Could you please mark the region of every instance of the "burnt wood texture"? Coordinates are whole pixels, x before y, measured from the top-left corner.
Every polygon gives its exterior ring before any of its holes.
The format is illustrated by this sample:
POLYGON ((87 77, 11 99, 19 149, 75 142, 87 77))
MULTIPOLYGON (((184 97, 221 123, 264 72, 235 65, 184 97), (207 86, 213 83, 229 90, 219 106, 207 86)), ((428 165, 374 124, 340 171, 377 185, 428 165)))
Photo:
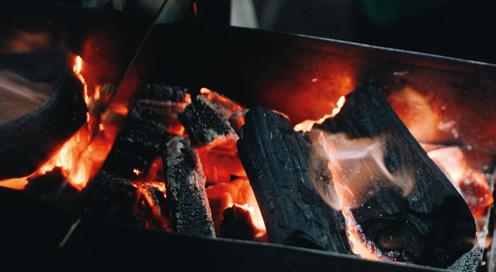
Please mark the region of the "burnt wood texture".
POLYGON ((82 97, 82 86, 79 80, 69 74, 61 76, 54 86, 55 92, 40 109, 33 112, 18 119, 7 123, 0 126, 0 162, 0 179, 23 176, 30 174, 68 139, 85 121, 86 106, 82 97))
POLYGON ((164 165, 166 176, 167 197, 173 229, 178 233, 197 236, 208 237, 215 237, 215 232, 211 213, 205 189, 206 179, 201 166, 198 156, 187 139, 180 136, 176 136, 169 140, 163 155, 164 165))
POLYGON ((179 115, 179 119, 184 126, 189 136, 192 145, 196 147, 203 146, 211 144, 215 141, 233 140, 237 140, 237 136, 236 133, 227 120, 220 114, 206 97, 199 95, 193 99, 191 104, 187 106, 183 112, 179 115))
POLYGON ((166 128, 160 124, 149 120, 144 119, 133 111, 128 118, 124 127, 117 138, 113 147, 104 165, 104 169, 108 172, 122 177, 129 178, 136 176, 136 169, 141 173, 146 173, 155 157, 160 156, 162 151, 165 147, 168 138, 168 134, 166 128))
POLYGON ((320 197, 313 187, 311 177, 330 178, 329 173, 322 173, 322 169, 316 169, 311 161, 311 146, 301 135, 293 130, 288 120, 278 114, 266 109, 256 107, 249 110, 246 115, 245 124, 241 131, 240 139, 238 143, 238 150, 262 213, 267 230, 268 240, 275 243, 314 248, 343 253, 349 253, 350 251, 344 228, 344 219, 341 213, 330 208, 320 197))
POLYGON ((374 193, 359 206, 352 210, 357 223, 360 224, 367 238, 373 241, 383 253, 397 259, 434 266, 445 267, 453 262, 463 254, 472 248, 475 235, 475 226, 474 219, 465 201, 448 179, 428 156, 393 111, 384 96, 373 85, 362 85, 348 96, 345 104, 337 116, 328 119, 318 128, 331 133, 345 133, 350 139, 383 137, 384 145, 384 162, 387 169, 392 173, 405 170, 413 176, 414 186, 411 192, 405 197, 395 186, 384 186, 376 187, 374 193))

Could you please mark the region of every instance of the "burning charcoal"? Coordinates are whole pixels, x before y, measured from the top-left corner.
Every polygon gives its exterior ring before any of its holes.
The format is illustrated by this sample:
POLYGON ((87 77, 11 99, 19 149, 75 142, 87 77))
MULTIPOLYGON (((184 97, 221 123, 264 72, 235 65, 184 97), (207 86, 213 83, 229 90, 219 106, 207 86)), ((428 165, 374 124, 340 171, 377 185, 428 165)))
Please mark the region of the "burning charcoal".
POLYGON ((58 204, 68 210, 76 212, 80 209, 76 199, 79 192, 74 188, 67 184, 61 169, 57 167, 41 176, 29 177, 28 183, 24 189, 24 192, 37 196, 49 202, 58 204))
POLYGON ((135 176, 139 173, 145 173, 149 168, 154 158, 160 154, 165 145, 168 135, 164 127, 160 124, 142 119, 133 113, 129 118, 125 126, 119 135, 105 163, 104 168, 107 172, 128 178, 135 176))
POLYGON ((64 75, 58 80, 54 86, 54 93, 41 108, 16 120, 0 125, 0 162, 0 179, 23 176, 33 173, 40 164, 46 160, 84 123, 86 110, 85 104, 82 96, 83 90, 81 83, 78 79, 71 75, 64 75))
POLYGON ((163 155, 167 183, 168 201, 170 212, 170 216, 174 230, 179 233, 207 237, 215 237, 215 232, 210 209, 205 190, 205 177, 198 156, 187 139, 177 136, 170 140, 167 144, 166 150, 163 155))
POLYGON ((185 109, 186 105, 189 104, 191 99, 185 88, 167 86, 163 84, 150 84, 145 87, 137 102, 134 110, 141 118, 159 123, 167 127, 168 132, 175 135, 181 135, 184 129, 180 123, 178 118, 178 114, 185 109))
POLYGON ((81 201, 83 204, 85 214, 100 219, 108 221, 139 226, 143 224, 141 222, 134 214, 134 209, 137 203, 137 188, 131 184, 129 180, 117 177, 107 173, 105 171, 101 171, 81 194, 81 201))
POLYGON ((148 99, 158 101, 184 102, 187 97, 187 89, 182 87, 173 86, 169 86, 165 84, 161 83, 157 83, 155 84, 149 84, 145 86, 140 95, 140 99, 148 99))
POLYGON ((256 231, 253 223, 251 217, 250 211, 244 208, 240 205, 235 204, 230 207, 224 210, 223 215, 223 220, 220 226, 221 237, 237 239, 248 240, 254 240, 256 231))
POLYGON ((138 182, 134 184, 138 189, 138 206, 135 208, 138 215, 145 223, 145 228, 159 229, 167 231, 171 229, 171 224, 167 216, 167 204, 165 194, 165 182, 160 182, 157 181, 153 182, 138 182))
MULTIPOLYGON (((395 114, 382 94, 374 87, 368 85, 359 87, 348 96, 343 108, 334 118, 330 118, 318 127, 326 135, 337 137, 344 134, 353 144, 365 140, 375 142, 382 155, 373 162, 384 166, 386 174, 380 177, 373 173, 363 182, 367 187, 362 199, 354 199, 360 203, 351 208, 352 213, 367 238, 373 241, 385 255, 405 256, 398 259, 434 266, 446 267, 473 247, 475 232, 474 219, 466 203, 447 178, 428 156, 395 114), (390 183, 391 178, 397 183, 390 183)), ((337 167, 334 163, 337 158, 331 158, 331 167, 337 167)), ((348 189, 356 192, 356 188, 348 187, 348 189)), ((348 184, 355 184, 352 180, 348 180, 348 184)), ((353 178, 364 176, 355 174, 353 178)), ((367 146, 373 148, 373 144, 367 146)))
POLYGON ((29 182, 24 189, 25 192, 38 196, 42 197, 46 195, 50 194, 58 190, 64 186, 65 182, 65 178, 60 168, 54 168, 53 170, 48 172, 41 176, 34 177, 30 177, 28 180, 29 182))
POLYGON ((341 213, 330 208, 321 198, 312 185, 311 177, 317 177, 323 179, 330 179, 329 173, 315 167, 316 163, 311 163, 311 147, 305 139, 291 128, 289 121, 277 113, 260 108, 251 108, 246 116, 245 125, 242 129, 238 147, 239 153, 262 213, 270 242, 322 249, 335 252, 346 253, 350 251, 344 228, 344 219, 341 213))
POLYGON ((229 122, 231 125, 235 130, 235 131, 239 133, 240 130, 243 125, 244 125, 245 121, 245 117, 247 110, 244 110, 235 112, 230 116, 229 121, 229 122))
POLYGON ((209 183, 214 183, 229 182, 232 176, 241 177, 245 177, 246 174, 236 151, 231 154, 214 150, 200 148, 198 152, 202 165, 204 172, 209 183))
POLYGON ((222 116, 228 121, 234 113, 242 111, 245 109, 241 105, 218 93, 210 90, 206 88, 202 88, 200 91, 201 95, 207 98, 210 102, 212 107, 222 116))
POLYGON ((206 97, 199 95, 193 99, 192 103, 186 107, 186 109, 179 115, 179 119, 186 129, 187 132, 193 146, 197 147, 206 145, 213 146, 219 143, 234 143, 238 138, 234 130, 226 119, 219 113, 215 109, 206 97))

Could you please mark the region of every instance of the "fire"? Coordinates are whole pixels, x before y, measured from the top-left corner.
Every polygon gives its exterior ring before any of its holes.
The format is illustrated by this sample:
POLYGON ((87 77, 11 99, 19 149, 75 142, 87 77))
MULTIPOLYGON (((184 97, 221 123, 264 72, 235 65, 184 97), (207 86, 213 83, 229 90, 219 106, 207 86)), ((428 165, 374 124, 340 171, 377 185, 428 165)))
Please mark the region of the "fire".
MULTIPOLYGON (((84 75, 84 60, 79 56, 75 56, 73 60, 73 70, 74 74, 81 82, 83 86, 83 97, 88 109, 86 116, 86 123, 68 140, 48 160, 41 164, 35 172, 25 177, 17 178, 15 184, 13 180, 5 181, 1 181, 2 185, 10 186, 12 188, 19 188, 23 183, 27 185, 27 179, 33 177, 41 176, 57 167, 61 169, 64 176, 69 184, 78 190, 84 189, 89 181, 96 173, 110 151, 113 141, 117 132, 117 128, 111 123, 106 124, 104 121, 105 114, 112 114, 112 112, 102 110, 102 107, 94 106, 98 104, 103 105, 109 104, 108 98, 101 95, 100 86, 95 86, 92 94, 89 93, 89 88, 84 75)), ((127 113, 127 108, 121 111, 127 113)))
POLYGON ((351 249, 354 254, 358 255, 363 258, 371 260, 378 260, 382 259, 382 254, 378 248, 371 242, 367 240, 360 227, 356 222, 353 215, 349 209, 342 209, 342 213, 345 219, 345 225, 346 233, 351 249))
POLYGON ((218 229, 223 219, 222 215, 224 210, 235 205, 248 211, 249 211, 252 224, 256 231, 255 236, 256 239, 263 240, 266 234, 266 229, 261 212, 249 182, 247 178, 240 178, 227 183, 222 183, 214 184, 206 189, 211 208, 216 229, 218 229))
POLYGON ((331 114, 327 114, 321 117, 320 119, 316 120, 306 120, 296 125, 295 124, 294 130, 297 131, 307 132, 311 130, 315 124, 322 124, 326 119, 331 118, 337 115, 340 111, 346 101, 346 97, 345 96, 341 96, 338 100, 335 107, 332 109, 331 114))
POLYGON ((458 147, 447 147, 434 150, 428 152, 429 157, 440 167, 463 197, 469 206, 474 216, 477 218, 485 215, 487 208, 491 206, 494 202, 491 188, 487 176, 479 170, 470 168, 467 162, 462 149, 458 147))
POLYGON ((367 259, 376 260, 388 260, 372 241, 367 240, 361 229, 360 225, 356 222, 351 210, 362 205, 369 195, 373 193, 373 187, 372 180, 381 180, 402 190, 403 195, 408 195, 413 188, 414 183, 410 175, 402 170, 395 173, 390 173, 384 163, 384 154, 383 137, 372 138, 350 139, 344 134, 331 134, 315 129, 309 133, 316 156, 327 161, 327 165, 333 177, 332 184, 322 184, 312 179, 314 186, 325 202, 335 210, 341 210, 345 220, 345 228, 350 247, 353 253, 367 259))
MULTIPOLYGON (((91 166, 93 161, 100 160, 104 160, 110 147, 104 142, 94 140, 95 125, 100 130, 104 128, 98 124, 97 117, 91 112, 87 112, 87 122, 67 141, 63 145, 53 156, 40 166, 33 176, 38 176, 43 175, 47 172, 52 170, 56 167, 61 168, 68 183, 78 190, 82 190, 96 171, 91 166), (83 155, 87 153, 92 155, 88 157, 83 155)), ((90 97, 88 93, 88 87, 83 72, 84 62, 80 56, 76 56, 74 59, 73 72, 83 85, 83 94, 84 100, 88 108, 91 108, 91 103, 97 100, 96 97, 90 97)), ((95 92, 96 96, 100 97, 99 92, 95 92)))

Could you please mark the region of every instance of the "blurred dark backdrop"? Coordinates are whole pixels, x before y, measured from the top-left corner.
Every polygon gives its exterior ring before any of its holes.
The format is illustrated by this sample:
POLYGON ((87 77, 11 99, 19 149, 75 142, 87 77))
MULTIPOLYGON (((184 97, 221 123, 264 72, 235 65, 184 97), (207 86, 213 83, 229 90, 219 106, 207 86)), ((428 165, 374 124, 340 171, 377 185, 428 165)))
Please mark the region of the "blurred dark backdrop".
MULTIPOLYGON (((195 0, 199 11, 199 18, 207 22, 226 24, 284 32, 298 33, 345 40, 376 45, 424 52, 488 62, 496 63, 496 40, 492 38, 495 21, 496 1, 472 0, 308 0, 195 0)), ((98 7, 113 7, 128 13, 154 11, 165 0, 59 0, 67 3, 98 7)))
MULTIPOLYGON (((299 33, 346 40, 382 46, 418 51, 496 63, 496 41, 492 36, 496 25, 495 21, 496 1, 485 1, 479 0, 467 1, 445 0, 296 0, 252 0, 256 11, 257 24, 258 28, 277 31, 299 33)), ((247 0, 231 0, 235 2, 242 2, 247 0)))

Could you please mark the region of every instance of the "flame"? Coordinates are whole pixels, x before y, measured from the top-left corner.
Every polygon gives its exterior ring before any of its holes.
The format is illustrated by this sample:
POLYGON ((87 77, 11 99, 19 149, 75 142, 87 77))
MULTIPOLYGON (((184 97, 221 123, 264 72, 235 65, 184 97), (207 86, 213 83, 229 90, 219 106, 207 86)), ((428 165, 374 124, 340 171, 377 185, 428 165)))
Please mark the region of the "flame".
MULTIPOLYGON (((150 228, 157 227, 163 230, 169 231, 171 225, 167 215, 163 213, 162 209, 157 204, 154 198, 149 189, 151 187, 159 190, 163 194, 164 200, 166 197, 166 186, 165 182, 161 181, 136 181, 131 184, 137 188, 139 201, 142 202, 142 205, 147 207, 147 208, 151 214, 141 216, 145 222, 145 227, 150 228)), ((140 211, 137 205, 135 213, 139 216, 140 212, 142 213, 144 211, 140 211)))
MULTIPOLYGON (((28 176, 19 178, 16 186, 20 186, 19 180, 26 180, 29 178, 43 175, 57 167, 61 169, 63 175, 71 186, 80 191, 85 188, 90 179, 95 175, 104 161, 110 151, 114 139, 118 131, 118 127, 114 124, 116 119, 121 118, 127 114, 127 108, 121 103, 109 103, 109 97, 101 95, 99 86, 92 87, 93 93, 90 94, 88 85, 84 75, 84 69, 85 65, 83 59, 79 56, 75 56, 73 60, 73 71, 75 75, 81 82, 83 86, 83 97, 88 109, 86 116, 86 123, 67 140, 49 159, 40 165, 36 171, 28 176), (104 109, 108 103, 108 110, 104 109)), ((1 185, 8 184, 5 180, 1 185)))
POLYGON ((331 118, 337 115, 340 111, 346 101, 346 97, 345 96, 341 96, 338 100, 335 107, 332 109, 331 114, 327 114, 321 117, 320 119, 316 120, 306 120, 301 122, 294 126, 294 130, 297 131, 307 132, 311 130, 315 124, 322 124, 326 119, 331 118))
POLYGON ((414 187, 414 181, 407 171, 401 170, 394 173, 390 173, 384 163, 384 137, 351 139, 342 133, 332 134, 314 128, 309 134, 315 155, 326 161, 333 178, 332 183, 323 184, 320 179, 312 179, 312 183, 325 202, 335 210, 341 210, 345 220, 345 227, 350 247, 353 253, 367 259, 376 260, 380 259, 387 260, 390 259, 382 254, 372 241, 368 241, 359 226, 350 210, 363 204, 373 192, 374 180, 379 180, 392 186, 396 186, 402 190, 403 195, 408 195, 414 187))
POLYGON ((240 178, 227 183, 218 183, 206 189, 216 229, 218 228, 223 219, 222 215, 224 210, 235 205, 248 211, 249 212, 251 221, 256 231, 255 234, 255 238, 262 241, 266 235, 266 229, 261 212, 250 184, 247 178, 240 178))
POLYGON ((349 209, 342 209, 342 213, 345 219, 345 227, 346 233, 351 249, 354 254, 358 255, 363 258, 371 260, 378 260, 383 259, 382 254, 378 248, 370 241, 367 240, 362 232, 360 225, 357 224, 353 215, 349 209))
POLYGON ((447 147, 434 150, 428 152, 429 157, 435 162, 446 175, 455 187, 465 199, 475 217, 482 217, 487 213, 487 208, 491 206, 494 201, 488 178, 479 170, 470 168, 467 162, 462 149, 459 147, 447 147))

